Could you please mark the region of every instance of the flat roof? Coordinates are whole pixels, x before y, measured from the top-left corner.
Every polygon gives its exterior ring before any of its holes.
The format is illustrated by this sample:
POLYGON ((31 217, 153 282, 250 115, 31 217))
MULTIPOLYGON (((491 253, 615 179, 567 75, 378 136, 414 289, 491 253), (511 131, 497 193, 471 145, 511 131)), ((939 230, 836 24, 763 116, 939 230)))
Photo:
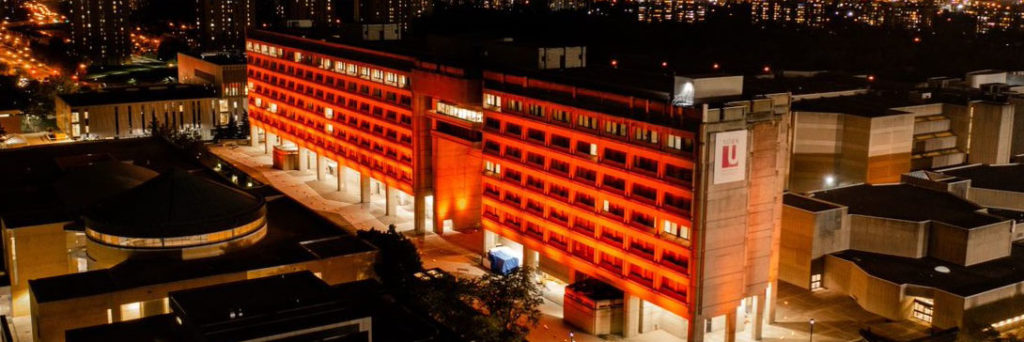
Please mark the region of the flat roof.
MULTIPOLYGON (((80 172, 82 168, 95 164, 112 162, 126 163, 162 173, 176 168, 194 172, 205 169, 197 161, 180 153, 169 144, 157 138, 86 141, 64 144, 38 145, 15 149, 0 150, 0 216, 9 228, 75 220, 79 217, 74 203, 66 202, 66 196, 61 196, 62 191, 56 188, 67 175, 80 172)), ((117 177, 121 175, 104 173, 94 175, 117 177)), ((87 185, 77 189, 90 190, 87 185)))
POLYGON ((333 223, 288 197, 277 197, 267 202, 267 235, 254 245, 216 257, 190 260, 181 260, 179 255, 141 259, 130 259, 109 269, 70 274, 54 277, 30 280, 29 285, 38 302, 47 302, 96 295, 144 286, 185 280, 223 274, 241 272, 320 259, 336 255, 355 254, 375 251, 374 247, 366 242, 341 230, 333 223), (306 241, 329 241, 339 245, 333 254, 325 256, 313 253, 302 244, 306 241))
POLYGON ((907 184, 898 184, 876 185, 861 184, 857 185, 815 192, 810 195, 814 198, 848 207, 849 214, 861 215, 917 222, 930 221, 937 221, 967 229, 982 227, 1007 220, 995 216, 980 212, 983 208, 973 203, 960 198, 950 193, 918 187, 907 184))
POLYGON ((403 41, 376 41, 370 42, 359 40, 336 37, 326 33, 313 30, 280 30, 280 32, 261 30, 252 30, 247 33, 247 38, 264 42, 337 57, 405 71, 411 70, 415 65, 415 61, 412 56, 414 51, 403 41))
POLYGON ((83 342, 125 340, 120 338, 134 332, 140 336, 128 340, 175 342, 182 341, 241 341, 293 333, 287 340, 318 340, 324 338, 339 338, 343 341, 351 341, 350 336, 368 337, 352 327, 338 324, 369 317, 371 325, 370 329, 375 341, 455 341, 459 340, 452 332, 425 316, 413 312, 390 299, 379 283, 371 279, 329 286, 309 271, 246 280, 180 291, 171 292, 169 296, 173 313, 136 320, 68 331, 68 342, 83 342))
POLYGON ((824 97, 815 99, 809 99, 797 101, 792 104, 792 111, 797 112, 813 112, 836 113, 854 115, 869 118, 880 117, 908 113, 893 109, 895 108, 927 104, 911 102, 908 94, 901 94, 893 92, 868 92, 870 93, 845 96, 824 97))
POLYGON ((831 254, 835 257, 853 262, 866 272, 876 277, 898 284, 909 284, 936 288, 963 297, 979 294, 993 289, 1024 282, 1024 246, 1013 244, 1010 256, 967 267, 943 261, 929 257, 917 259, 852 250, 847 250, 831 254), (940 273, 935 270, 939 265, 949 269, 950 273, 940 273))
POLYGON ((838 205, 791 193, 785 193, 783 199, 783 204, 789 206, 812 212, 817 212, 840 208, 840 206, 838 205))
POLYGON ((971 179, 971 187, 1016 192, 1024 192, 1024 164, 1018 164, 1013 164, 993 165, 981 164, 943 170, 939 170, 939 172, 965 179, 971 179))
POLYGON ((241 53, 224 52, 206 53, 180 52, 181 54, 208 62, 212 64, 223 66, 236 65, 245 65, 247 62, 246 56, 241 53))
POLYGON ((174 100, 197 99, 214 98, 218 96, 215 89, 206 86, 175 84, 176 85, 141 87, 108 88, 98 91, 84 92, 58 95, 59 98, 72 107, 93 106, 128 103, 133 103, 174 100))
POLYGON ((799 95, 857 90, 867 90, 869 83, 866 79, 847 75, 828 73, 820 73, 812 76, 786 76, 764 77, 747 77, 744 81, 744 92, 756 95, 779 93, 790 93, 794 95, 799 95))

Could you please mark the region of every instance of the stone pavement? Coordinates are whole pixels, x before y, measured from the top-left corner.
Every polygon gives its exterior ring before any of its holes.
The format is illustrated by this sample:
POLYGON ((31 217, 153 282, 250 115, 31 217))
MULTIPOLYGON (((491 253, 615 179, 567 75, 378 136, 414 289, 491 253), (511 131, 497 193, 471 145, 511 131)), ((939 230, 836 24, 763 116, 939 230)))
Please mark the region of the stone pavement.
MULTIPOLYGON (((384 216, 383 198, 375 198, 369 203, 358 203, 357 195, 336 191, 336 181, 331 174, 318 182, 313 171, 284 171, 271 169, 271 157, 263 152, 263 147, 238 146, 234 147, 211 147, 211 151, 243 171, 297 200, 350 231, 374 228, 384 229, 389 224, 395 223, 399 230, 412 233, 412 214, 408 207, 399 207, 399 214, 395 217, 384 216)), ((764 326, 764 341, 810 341, 808 319, 816 319, 813 341, 861 341, 858 330, 868 326, 876 331, 885 330, 895 335, 912 336, 924 330, 923 326, 908 322, 893 324, 860 308, 852 299, 833 291, 825 290, 810 292, 783 283, 780 287, 776 324, 764 326)), ((429 233, 423 236, 412 236, 426 268, 436 267, 461 276, 478 276, 487 271, 481 267, 482 233, 477 229, 440 235, 429 233)), ((540 323, 529 335, 530 341, 568 341, 573 328, 563 323, 561 304, 551 300, 560 298, 561 293, 548 293, 542 308, 543 316, 540 323)), ((604 338, 575 332, 574 340, 580 342, 603 341, 628 341, 633 342, 682 341, 666 332, 656 331, 626 340, 615 336, 604 338)), ((723 333, 719 331, 706 334, 706 341, 724 341, 723 333)), ((737 332, 737 341, 750 341, 749 332, 737 332)), ((346 189, 358 189, 358 180, 350 179, 346 189)))

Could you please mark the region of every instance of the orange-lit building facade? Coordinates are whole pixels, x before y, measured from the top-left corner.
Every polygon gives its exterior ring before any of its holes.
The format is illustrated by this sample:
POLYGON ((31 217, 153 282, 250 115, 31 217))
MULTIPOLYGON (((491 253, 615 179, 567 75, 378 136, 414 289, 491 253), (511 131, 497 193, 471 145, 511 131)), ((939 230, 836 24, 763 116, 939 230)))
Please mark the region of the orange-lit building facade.
POLYGON ((743 94, 741 76, 695 78, 660 75, 653 81, 632 75, 637 84, 598 80, 583 71, 548 72, 460 65, 329 42, 258 31, 249 37, 249 102, 254 146, 263 139, 268 153, 277 142, 296 145, 303 162, 311 155, 321 164, 337 163, 336 169, 359 172, 361 194, 368 177, 413 198, 418 232, 483 227, 483 253, 497 246, 516 246, 523 262, 568 283, 592 277, 624 291, 622 334, 628 337, 659 328, 692 341, 703 341, 706 333, 720 331, 731 342, 741 330, 758 339, 775 277, 782 192, 789 166, 789 94, 743 94))

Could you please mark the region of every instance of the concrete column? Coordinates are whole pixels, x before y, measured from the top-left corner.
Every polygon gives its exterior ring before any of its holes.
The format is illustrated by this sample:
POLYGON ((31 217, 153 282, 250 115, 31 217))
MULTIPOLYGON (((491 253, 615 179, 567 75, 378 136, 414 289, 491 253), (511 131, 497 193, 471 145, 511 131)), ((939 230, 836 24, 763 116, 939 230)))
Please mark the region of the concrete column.
POLYGON ((337 191, 343 191, 345 187, 345 174, 346 174, 343 170, 344 167, 339 161, 334 171, 334 174, 336 178, 337 186, 337 191))
POLYGON ((692 320, 687 322, 687 342, 703 342, 706 328, 706 318, 699 315, 695 315, 692 320))
POLYGON ((304 171, 307 169, 308 165, 308 150, 300 146, 299 148, 298 146, 298 170, 300 171, 304 171))
POLYGON ((524 246, 523 251, 523 266, 530 268, 532 272, 532 279, 539 280, 539 252, 528 248, 524 246))
POLYGON ((768 311, 768 320, 769 324, 776 324, 776 309, 778 301, 778 288, 779 284, 777 280, 771 282, 769 286, 768 295, 769 297, 766 303, 768 311))
POLYGON ((754 297, 753 319, 752 319, 750 332, 751 334, 750 338, 753 340, 758 341, 762 340, 763 336, 762 331, 763 328, 764 314, 766 310, 765 306, 766 302, 765 295, 761 294, 754 297))
POLYGON ((371 196, 370 187, 370 177, 364 173, 360 173, 360 203, 370 203, 371 196))
POLYGON ((640 298, 625 292, 623 307, 623 338, 631 338, 639 335, 640 327, 640 298))
POLYGON ((317 180, 322 181, 326 175, 327 160, 322 153, 318 153, 316 157, 316 162, 317 180))
POLYGON ((397 215, 398 191, 391 186, 385 184, 385 216, 393 216, 397 215))
POLYGON ((736 342, 737 322, 737 315, 734 309, 725 315, 725 331, 724 329, 725 342, 736 342))
POLYGON ((265 148, 264 153, 268 155, 271 151, 272 147, 276 145, 276 135, 267 131, 265 134, 265 148))
POLYGON ((498 235, 491 231, 484 229, 483 232, 483 252, 485 255, 491 249, 496 247, 498 235))
MULTIPOLYGON (((413 221, 415 234, 422 235, 426 233, 427 211, 426 196, 422 194, 414 195, 414 201, 413 205, 414 213, 414 217, 413 221)), ((440 232, 440 227, 434 225, 434 232, 440 232)))
POLYGON ((258 145, 259 141, 259 128, 255 126, 251 126, 250 131, 250 136, 249 138, 251 147, 255 147, 258 145))

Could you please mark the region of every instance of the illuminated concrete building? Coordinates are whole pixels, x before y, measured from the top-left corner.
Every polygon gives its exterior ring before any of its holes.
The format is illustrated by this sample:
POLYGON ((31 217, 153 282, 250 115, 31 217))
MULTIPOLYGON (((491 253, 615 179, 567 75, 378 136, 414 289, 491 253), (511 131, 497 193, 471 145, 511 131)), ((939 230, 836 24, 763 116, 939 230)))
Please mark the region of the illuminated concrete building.
POLYGON ((253 24, 253 0, 195 0, 198 2, 196 8, 197 13, 196 24, 199 31, 200 45, 205 51, 242 50, 246 32, 253 24))
MULTIPOLYGON (((981 85, 963 87, 941 86, 939 80, 932 80, 931 84, 919 89, 858 91, 851 94, 800 99, 793 104, 794 134, 793 153, 789 191, 802 192, 860 183, 878 184, 898 182, 901 175, 912 170, 927 170, 969 163, 1009 163, 1015 145, 1021 144, 1022 134, 1016 134, 1024 125, 1015 111, 1024 103, 1011 95, 994 93, 980 89, 981 85)), ((956 83, 991 83, 974 77, 965 81, 957 80, 956 83)))
POLYGON ((110 88, 98 91, 59 95, 55 100, 55 105, 58 128, 69 135, 72 139, 104 139, 148 136, 152 134, 153 124, 179 131, 197 131, 202 140, 212 140, 214 127, 227 123, 218 121, 220 117, 216 108, 219 99, 216 91, 209 87, 188 85, 171 85, 142 88, 110 88))
POLYGON ((237 121, 242 120, 247 111, 246 100, 246 60, 242 54, 222 53, 207 53, 196 55, 184 53, 179 53, 177 58, 178 82, 183 84, 206 85, 213 87, 217 92, 220 98, 216 102, 217 125, 224 125, 233 119, 237 121))
POLYGON ((3 234, 5 263, 10 279, 13 317, 29 317, 35 341, 63 341, 68 330, 170 313, 168 293, 217 284, 309 270, 331 285, 371 278, 376 249, 290 199, 275 195, 272 189, 236 185, 159 139, 127 139, 20 149, 3 152, 7 163, 0 168, 5 177, 2 190, 4 198, 0 220, 3 234))
POLYGON ((91 342, 124 341, 157 342, 288 340, 364 342, 378 341, 460 341, 457 337, 428 318, 415 314, 409 309, 388 299, 380 284, 372 279, 330 286, 311 272, 306 271, 171 292, 168 296, 171 313, 129 321, 73 330, 68 332, 67 342, 91 342))
POLYGON ((781 197, 789 163, 789 94, 745 94, 741 76, 685 77, 586 66, 585 47, 530 48, 514 63, 511 53, 494 53, 515 44, 490 48, 488 55, 517 67, 490 66, 482 69, 471 62, 452 63, 431 54, 421 55, 387 45, 321 40, 260 31, 249 36, 249 92, 254 144, 277 156, 297 150, 300 168, 316 168, 320 180, 334 173, 341 191, 349 174, 359 173, 359 189, 352 189, 366 202, 377 184, 384 188, 387 213, 403 198, 412 198, 417 232, 484 227, 483 253, 499 245, 516 250, 519 259, 566 283, 595 278, 624 292, 622 335, 631 336, 658 328, 701 342, 706 331, 723 331, 730 342, 741 329, 758 339, 774 272, 771 263, 780 220, 781 197))
MULTIPOLYGON (((1024 278, 1019 271, 1024 265, 1024 245, 1014 241, 1021 238, 1020 226, 997 210, 984 208, 961 197, 974 191, 969 182, 947 181, 948 176, 921 171, 904 178, 906 183, 878 185, 861 184, 814 192, 807 196, 787 194, 784 201, 779 268, 779 280, 810 291, 826 288, 848 295, 863 309, 893 321, 911 321, 936 330, 958 329, 962 340, 980 340, 984 329, 1003 331, 1020 327, 1024 311, 1024 299, 1019 290, 1024 284, 1024 278)), ((973 195, 979 198, 992 193, 988 189, 973 195)))
POLYGON ((126 21, 129 15, 129 9, 123 0, 71 0, 69 6, 70 36, 75 53, 96 63, 118 65, 127 60, 131 55, 129 34, 126 21))

